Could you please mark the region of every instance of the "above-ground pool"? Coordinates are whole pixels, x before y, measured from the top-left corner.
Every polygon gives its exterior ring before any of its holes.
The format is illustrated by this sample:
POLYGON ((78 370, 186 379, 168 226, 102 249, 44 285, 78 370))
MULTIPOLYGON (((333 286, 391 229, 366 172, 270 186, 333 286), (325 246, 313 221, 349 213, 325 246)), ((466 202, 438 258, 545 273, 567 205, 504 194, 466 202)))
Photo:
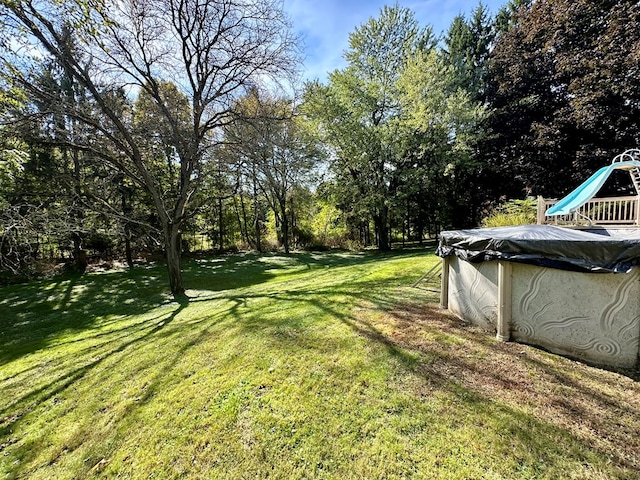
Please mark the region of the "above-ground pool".
POLYGON ((639 368, 640 349, 640 228, 619 228, 579 230, 546 225, 519 226, 442 232, 438 252, 443 259, 441 306, 470 322, 497 333, 497 338, 540 346, 551 351, 597 364, 625 368, 639 368))

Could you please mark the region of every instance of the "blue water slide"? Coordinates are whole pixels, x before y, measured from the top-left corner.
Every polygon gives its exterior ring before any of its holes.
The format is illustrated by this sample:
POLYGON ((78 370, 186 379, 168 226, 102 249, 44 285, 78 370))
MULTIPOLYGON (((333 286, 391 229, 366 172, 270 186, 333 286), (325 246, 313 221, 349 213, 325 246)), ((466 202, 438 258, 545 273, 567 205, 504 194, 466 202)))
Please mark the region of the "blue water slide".
POLYGON ((640 168, 640 161, 635 160, 616 162, 608 166, 602 167, 578 187, 551 207, 545 213, 546 216, 568 215, 574 212, 596 195, 613 171, 617 169, 631 170, 634 168, 640 168))

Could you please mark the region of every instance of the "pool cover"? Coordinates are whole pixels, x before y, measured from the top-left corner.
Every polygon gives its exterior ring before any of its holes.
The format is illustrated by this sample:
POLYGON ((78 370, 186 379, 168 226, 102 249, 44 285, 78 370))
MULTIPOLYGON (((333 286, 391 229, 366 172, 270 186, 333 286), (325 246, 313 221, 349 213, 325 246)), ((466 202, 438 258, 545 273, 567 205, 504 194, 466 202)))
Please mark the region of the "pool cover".
POLYGON ((436 254, 442 257, 454 255, 463 260, 474 263, 495 260, 504 260, 566 270, 578 271, 626 273, 640 263, 640 229, 609 230, 603 229, 579 230, 547 225, 526 225, 521 226, 442 231, 436 254))

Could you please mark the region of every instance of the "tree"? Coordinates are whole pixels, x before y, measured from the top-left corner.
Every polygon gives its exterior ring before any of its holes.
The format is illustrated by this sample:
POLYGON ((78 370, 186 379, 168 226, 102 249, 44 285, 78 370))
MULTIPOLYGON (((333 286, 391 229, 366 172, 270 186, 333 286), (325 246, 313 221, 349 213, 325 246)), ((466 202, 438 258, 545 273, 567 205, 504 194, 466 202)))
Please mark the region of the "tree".
POLYGON ((459 86, 458 73, 455 67, 434 50, 416 55, 403 70, 398 83, 401 93, 402 117, 400 123, 402 130, 401 137, 408 140, 406 161, 398 171, 404 172, 404 191, 409 199, 415 196, 415 201, 438 214, 440 223, 449 226, 467 226, 473 219, 469 187, 477 167, 475 152, 479 127, 485 114, 485 106, 474 97, 474 93, 459 86))
POLYGON ((328 86, 317 83, 307 85, 306 110, 317 122, 319 131, 332 151, 332 168, 338 187, 338 195, 343 205, 350 205, 353 212, 367 222, 372 219, 375 227, 377 247, 382 250, 390 249, 389 217, 395 196, 397 163, 402 156, 402 142, 398 137, 398 119, 401 114, 397 81, 408 60, 418 53, 435 47, 431 28, 420 28, 411 10, 396 6, 383 8, 378 19, 372 18, 349 35, 349 48, 344 55, 349 64, 346 68, 330 73, 328 86))
MULTIPOLYGON (((458 110, 470 123, 461 118, 461 123, 473 127, 465 129, 464 149, 455 149, 460 153, 464 151, 466 167, 458 169, 453 187, 449 189, 448 200, 452 207, 451 215, 455 220, 454 224, 461 226, 477 226, 480 211, 491 189, 492 179, 486 176, 481 145, 487 135, 485 125, 479 120, 486 115, 486 109, 489 60, 497 32, 496 21, 489 15, 485 6, 480 3, 472 12, 469 18, 462 15, 455 17, 444 39, 443 61, 453 69, 453 86, 460 91, 468 94, 467 103, 460 104, 472 108, 464 113, 465 107, 458 110), (471 106, 468 101, 477 104, 471 106)), ((508 21, 510 8, 516 8, 514 2, 510 2, 501 12, 504 18, 500 21, 508 21)))
POLYGON ((495 29, 497 34, 503 33, 515 27, 518 22, 518 12, 522 9, 529 9, 533 0, 510 0, 502 7, 501 7, 496 16, 495 23, 495 29))
POLYGON ((446 61, 452 65, 456 74, 457 86, 470 92, 474 101, 485 101, 488 61, 495 37, 494 23, 483 4, 479 4, 477 8, 472 12, 469 21, 462 14, 455 17, 444 39, 446 61))
MULTIPOLYGON (((27 222, 21 212, 11 204, 10 199, 24 170, 24 165, 28 160, 28 153, 25 146, 1 129, 0 134, 0 219, 3 223, 0 223, 0 274, 4 271, 9 271, 14 274, 20 273, 24 264, 31 257, 26 254, 19 236, 27 222)), ((0 103, 4 95, 0 94, 0 103)))
POLYGON ((278 232, 279 241, 286 253, 289 253, 292 229, 295 225, 295 188, 305 184, 311 170, 321 155, 319 149, 303 127, 302 120, 296 111, 295 106, 291 100, 269 98, 255 90, 239 102, 236 109, 244 121, 236 124, 227 129, 225 139, 232 146, 231 155, 237 155, 243 164, 243 169, 261 192, 273 211, 278 232))
POLYGON ((502 192, 514 195, 522 191, 551 196, 561 196, 618 153, 640 141, 640 77, 634 74, 640 61, 640 6, 637 2, 609 1, 598 2, 562 0, 558 1, 540 0, 519 10, 510 29, 500 35, 492 56, 489 95, 492 111, 487 123, 492 135, 485 147, 495 175, 501 178, 502 192))
POLYGON ((183 224, 197 209, 197 190, 202 180, 203 162, 220 128, 234 120, 232 109, 235 99, 245 94, 247 89, 267 78, 277 82, 293 72, 297 61, 294 41, 289 24, 277 0, 204 0, 200 1, 158 0, 111 2, 76 0, 62 3, 54 0, 27 1, 1 0, 0 16, 3 20, 2 43, 4 49, 2 74, 6 81, 24 88, 33 99, 48 95, 33 83, 32 73, 42 54, 57 60, 71 78, 85 89, 92 100, 92 108, 79 108, 61 96, 57 99, 67 115, 83 125, 90 133, 78 144, 69 145, 76 149, 90 152, 132 179, 150 195, 162 230, 171 291, 178 297, 184 294, 180 262, 180 234, 183 224), (170 196, 161 188, 162 182, 152 167, 145 148, 147 139, 137 133, 131 109, 117 92, 128 94, 137 90, 143 92, 156 107, 171 146, 176 173, 170 196), (166 82, 172 82, 189 103, 187 129, 181 116, 186 112, 171 110, 166 82))

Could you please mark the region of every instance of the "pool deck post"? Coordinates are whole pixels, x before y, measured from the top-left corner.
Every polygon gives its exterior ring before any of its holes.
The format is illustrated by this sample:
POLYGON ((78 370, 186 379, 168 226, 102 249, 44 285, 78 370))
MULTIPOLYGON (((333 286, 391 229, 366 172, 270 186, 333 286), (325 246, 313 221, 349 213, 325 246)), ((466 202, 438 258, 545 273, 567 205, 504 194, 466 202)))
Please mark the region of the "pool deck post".
POLYGON ((448 297, 449 283, 450 257, 449 256, 442 258, 441 288, 440 301, 440 308, 444 310, 448 309, 448 297))
POLYGON ((498 305, 497 328, 497 332, 496 336, 497 340, 506 342, 510 340, 511 334, 512 308, 512 267, 511 263, 500 260, 498 263, 498 305))
POLYGON ((539 195, 537 198, 537 225, 541 225, 545 223, 545 198, 539 195))

